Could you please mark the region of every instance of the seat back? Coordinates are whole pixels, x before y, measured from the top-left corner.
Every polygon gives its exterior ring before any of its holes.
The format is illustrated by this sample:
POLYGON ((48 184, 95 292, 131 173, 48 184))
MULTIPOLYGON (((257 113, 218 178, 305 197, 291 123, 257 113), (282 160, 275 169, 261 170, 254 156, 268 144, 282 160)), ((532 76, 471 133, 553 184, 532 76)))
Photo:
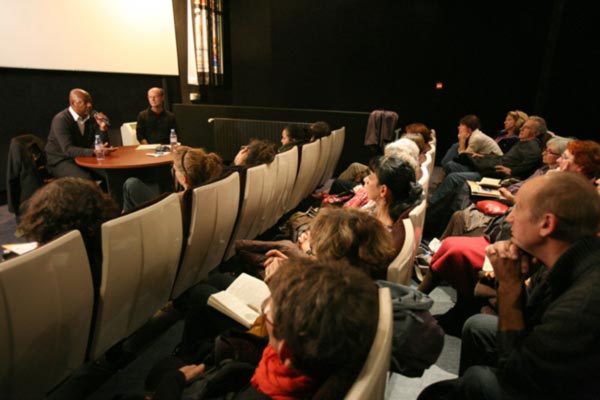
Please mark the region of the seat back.
POLYGON ((414 262, 416 254, 417 245, 415 241, 415 232, 410 218, 406 218, 402 220, 404 226, 405 236, 403 245, 399 253, 389 266, 387 272, 387 280, 392 282, 409 285, 412 274, 414 262))
POLYGON ((242 203, 229 246, 225 254, 225 260, 227 260, 235 254, 234 242, 239 239, 253 239, 260 234, 263 226, 264 208, 268 207, 266 200, 270 195, 272 188, 272 182, 267 182, 266 176, 268 175, 267 167, 265 164, 249 168, 246 172, 246 179, 242 203))
POLYGON ((169 298, 180 259, 183 237, 180 199, 178 194, 173 194, 150 206, 107 222, 102 225, 102 246, 103 256, 102 273, 96 317, 89 358, 97 359, 110 347, 131 334, 147 321, 154 313, 163 307, 169 298))
POLYGON ((182 255, 182 260, 172 292, 172 298, 176 298, 186 290, 206 277, 209 273, 221 263, 231 237, 238 214, 240 183, 240 175, 236 172, 221 180, 194 189, 193 194, 190 229, 188 239, 182 255))
POLYGON ((137 138, 136 128, 137 126, 137 122, 127 122, 122 124, 121 129, 121 138, 123 146, 134 145, 138 145, 140 144, 137 138))
POLYGON ((412 223, 414 229, 415 235, 415 240, 416 246, 419 246, 422 236, 425 220, 427 201, 424 199, 421 203, 414 208, 409 214, 409 217, 412 223))
POLYGON ((35 250, 0 264, 0 355, 0 397, 4 399, 23 399, 40 398, 84 363, 93 307, 93 286, 89 262, 81 235, 78 231, 72 231, 35 250))
POLYGON ((359 375, 345 397, 346 400, 362 400, 366 399, 375 400, 384 400, 387 381, 387 376, 390 365, 391 354, 392 350, 393 324, 393 314, 391 298, 389 288, 379 288, 379 317, 377 329, 375 337, 366 361, 359 375))
POLYGON ((320 150, 320 144, 319 140, 314 142, 303 145, 301 150, 300 165, 292 193, 288 211, 294 208, 315 189, 321 177, 317 170, 319 164, 320 150))
POLYGON ((333 177, 343 149, 345 137, 345 127, 340 127, 342 128, 332 131, 330 135, 332 143, 331 144, 331 151, 326 171, 325 171, 323 179, 323 183, 329 179, 333 177))
POLYGON ((331 163, 332 156, 333 150, 333 137, 330 135, 323 137, 319 139, 320 143, 321 143, 320 152, 319 168, 317 172, 320 172, 320 178, 317 187, 323 185, 332 176, 327 176, 329 164, 331 163))
POLYGON ((275 189, 275 192, 278 196, 274 207, 277 211, 277 216, 275 222, 277 221, 285 214, 286 210, 290 209, 289 205, 297 174, 298 166, 298 147, 297 146, 285 152, 280 153, 276 156, 277 164, 277 181, 275 189))
POLYGON ((420 166, 421 172, 421 177, 418 181, 418 183, 422 185, 424 195, 427 196, 429 188, 429 183, 431 174, 430 173, 428 168, 426 164, 424 162, 424 164, 420 166))

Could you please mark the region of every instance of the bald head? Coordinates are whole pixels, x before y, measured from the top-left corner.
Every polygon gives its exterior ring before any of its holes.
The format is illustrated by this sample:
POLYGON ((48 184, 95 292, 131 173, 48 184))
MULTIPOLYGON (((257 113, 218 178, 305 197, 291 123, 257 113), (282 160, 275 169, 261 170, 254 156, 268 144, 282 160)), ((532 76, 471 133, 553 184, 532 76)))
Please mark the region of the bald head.
POLYGON ((86 91, 82 89, 77 88, 70 90, 69 98, 69 102, 71 107, 80 117, 85 118, 90 114, 92 107, 92 99, 90 94, 86 91))
POLYGON ((559 219, 555 230, 551 236, 557 239, 573 242, 581 237, 595 235, 600 227, 600 197, 593 184, 580 174, 569 172, 558 172, 547 174, 541 177, 530 179, 520 190, 526 189, 519 201, 527 202, 531 210, 532 217, 538 221, 545 213, 553 214, 559 219))
POLYGON ((162 88, 154 87, 149 90, 147 95, 148 101, 151 107, 154 111, 158 112, 162 111, 164 102, 164 92, 162 88))

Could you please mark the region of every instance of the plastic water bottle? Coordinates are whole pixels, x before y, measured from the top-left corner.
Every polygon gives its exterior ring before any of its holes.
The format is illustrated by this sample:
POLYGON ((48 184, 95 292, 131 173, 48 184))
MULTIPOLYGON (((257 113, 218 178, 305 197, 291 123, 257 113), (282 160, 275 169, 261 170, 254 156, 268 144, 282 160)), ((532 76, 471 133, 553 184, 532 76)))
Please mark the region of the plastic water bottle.
POLYGON ((105 159, 104 148, 100 135, 95 135, 95 152, 97 160, 101 161, 105 159))
POLYGON ((171 151, 174 151, 177 145, 178 141, 177 135, 175 131, 175 129, 171 129, 170 134, 170 143, 171 151))

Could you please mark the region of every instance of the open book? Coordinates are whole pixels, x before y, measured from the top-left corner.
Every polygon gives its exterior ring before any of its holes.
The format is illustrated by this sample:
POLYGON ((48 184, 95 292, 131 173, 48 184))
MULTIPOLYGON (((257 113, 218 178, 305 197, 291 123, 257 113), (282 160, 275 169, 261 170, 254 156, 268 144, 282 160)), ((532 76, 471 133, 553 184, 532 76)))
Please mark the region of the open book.
POLYGON ((270 296, 270 291, 267 285, 261 280, 244 273, 242 273, 226 290, 214 294, 209 297, 207 304, 243 325, 250 328, 256 319, 260 314, 260 308, 264 300, 270 296))
POLYGON ((478 182, 480 186, 489 188, 493 188, 497 189, 501 187, 501 181, 502 180, 493 178, 484 177, 478 182))
POLYGON ((502 198, 501 194, 497 188, 493 188, 482 186, 480 182, 470 181, 472 180, 467 180, 471 194, 471 195, 475 196, 495 198, 497 199, 502 198))

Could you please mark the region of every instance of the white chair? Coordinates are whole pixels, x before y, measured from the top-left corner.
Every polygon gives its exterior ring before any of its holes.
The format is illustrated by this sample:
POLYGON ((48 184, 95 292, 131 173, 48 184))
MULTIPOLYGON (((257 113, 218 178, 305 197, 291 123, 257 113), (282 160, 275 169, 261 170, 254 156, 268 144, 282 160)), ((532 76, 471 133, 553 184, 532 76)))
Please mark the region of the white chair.
POLYGON ((246 172, 246 179, 243 198, 236 224, 227 250, 224 257, 226 261, 235 254, 235 241, 239 239, 253 239, 261 233, 262 228, 265 203, 265 199, 270 195, 271 182, 266 182, 267 168, 265 164, 249 168, 246 172))
POLYGON ((317 185, 318 187, 324 184, 332 176, 327 176, 328 171, 328 167, 331 161, 333 152, 333 138, 330 134, 319 139, 321 146, 319 164, 317 172, 321 172, 321 176, 317 185))
POLYGON ((416 246, 419 246, 422 237, 422 233, 424 226, 426 210, 427 205, 427 201, 424 199, 421 203, 414 208, 409 214, 409 217, 413 226, 415 233, 415 238, 416 246))
POLYGON ((391 296, 388 288, 379 288, 379 320, 375 337, 366 361, 359 375, 345 397, 346 400, 384 400, 392 349, 393 325, 393 314, 391 296))
POLYGON ((300 160, 300 165, 289 204, 289 211, 294 208, 315 189, 318 181, 315 177, 317 174, 319 180, 321 175, 317 173, 316 168, 317 168, 320 154, 320 143, 316 141, 302 146, 300 160))
POLYGON ((193 285, 199 282, 221 263, 230 240, 238 214, 240 191, 240 175, 236 172, 223 179, 194 189, 192 204, 191 222, 188 239, 183 253, 182 260, 173 289, 172 298, 176 298, 193 285))
POLYGON ((134 145, 138 145, 140 144, 137 138, 136 130, 137 122, 127 122, 122 124, 121 129, 121 137, 123 146, 134 145))
POLYGON ((417 245, 415 241, 415 232, 409 217, 402 220, 404 226, 405 236, 403 245, 399 253, 389 266, 387 272, 387 280, 392 282, 409 285, 412 275, 417 245))
POLYGON ((422 185, 424 195, 427 196, 429 188, 430 174, 428 167, 427 162, 426 162, 421 165, 420 170, 421 168, 421 177, 418 181, 418 183, 422 185))
POLYGON ((277 180, 274 191, 278 196, 275 206, 277 210, 277 215, 276 222, 280 219, 290 207, 289 206, 290 200, 297 174, 298 166, 298 149, 297 146, 285 152, 280 153, 276 156, 277 162, 277 180))
POLYGON ((260 235, 276 224, 278 212, 280 196, 277 190, 279 168, 278 163, 279 159, 276 159, 269 164, 265 165, 262 200, 263 205, 258 223, 258 231, 257 235, 260 235))
POLYGON ((104 223, 102 227, 102 245, 103 255, 102 276, 95 324, 90 351, 90 359, 97 359, 109 348, 134 332, 167 303, 171 293, 181 253, 183 235, 180 199, 178 194, 172 194, 164 199, 145 208, 104 223))
POLYGON ((332 131, 330 135, 332 139, 332 147, 330 156, 326 171, 324 175, 325 181, 332 178, 334 174, 342 152, 344 144, 345 138, 345 127, 332 131))
POLYGON ((93 308, 93 287, 90 268, 84 244, 79 231, 72 231, 35 250, 0 264, 0 355, 0 399, 22 399, 43 398, 45 394, 67 377, 84 362, 93 308))

